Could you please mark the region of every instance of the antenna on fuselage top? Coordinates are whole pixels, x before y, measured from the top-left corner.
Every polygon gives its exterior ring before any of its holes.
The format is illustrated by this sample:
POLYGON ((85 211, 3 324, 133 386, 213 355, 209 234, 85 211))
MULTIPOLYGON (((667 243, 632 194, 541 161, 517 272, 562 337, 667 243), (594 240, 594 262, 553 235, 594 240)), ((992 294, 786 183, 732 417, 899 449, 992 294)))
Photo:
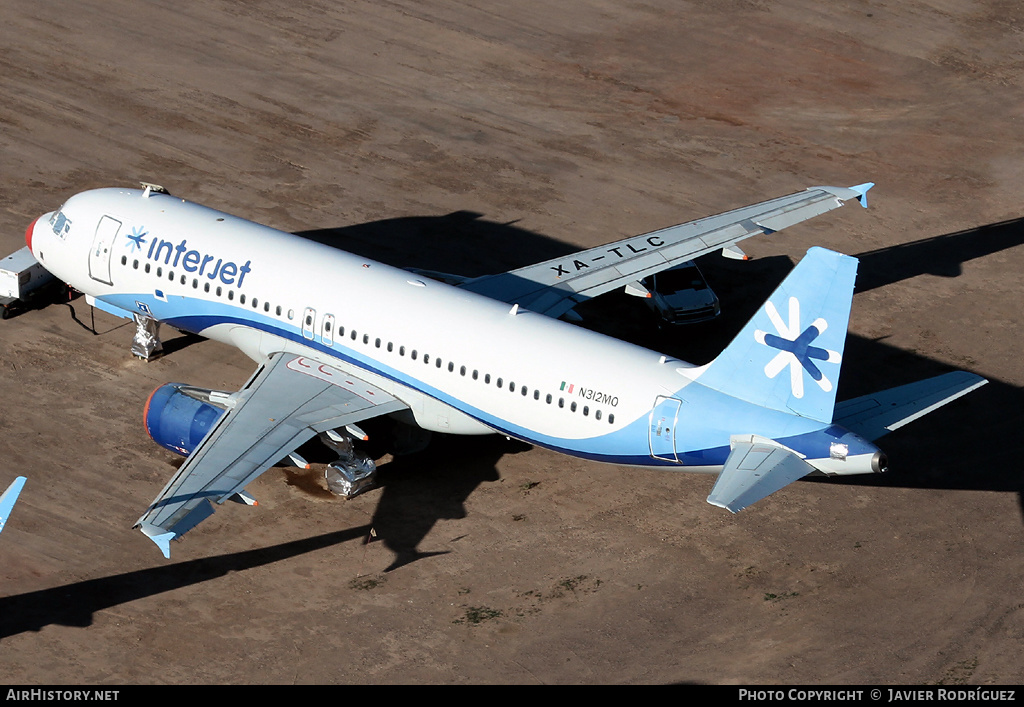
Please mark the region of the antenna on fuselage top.
POLYGON ((164 187, 160 185, 144 182, 140 182, 140 184, 144 189, 142 196, 144 198, 149 198, 152 192, 170 195, 169 191, 164 187))

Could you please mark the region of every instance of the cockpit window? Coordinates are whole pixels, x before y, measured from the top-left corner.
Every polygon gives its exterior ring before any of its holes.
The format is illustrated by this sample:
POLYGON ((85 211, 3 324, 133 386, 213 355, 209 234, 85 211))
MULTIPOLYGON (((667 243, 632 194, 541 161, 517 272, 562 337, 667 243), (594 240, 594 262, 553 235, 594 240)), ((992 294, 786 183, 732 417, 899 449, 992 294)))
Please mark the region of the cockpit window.
POLYGON ((56 235, 63 240, 65 239, 70 230, 71 221, 59 210, 54 213, 50 220, 51 227, 56 235))

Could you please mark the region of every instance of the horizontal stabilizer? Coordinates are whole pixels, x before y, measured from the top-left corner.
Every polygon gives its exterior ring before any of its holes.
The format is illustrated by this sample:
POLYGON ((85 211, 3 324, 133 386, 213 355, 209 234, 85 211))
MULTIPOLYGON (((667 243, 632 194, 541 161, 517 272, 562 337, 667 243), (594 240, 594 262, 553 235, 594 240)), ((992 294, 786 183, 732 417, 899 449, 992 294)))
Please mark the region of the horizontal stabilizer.
POLYGON ((11 484, 0 496, 0 531, 2 531, 26 481, 26 477, 18 476, 11 484))
POLYGON ((986 384, 987 380, 978 375, 962 371, 957 371, 836 404, 833 422, 870 441, 878 438, 986 384))
POLYGON ((751 441, 739 442, 734 439, 731 452, 725 463, 707 502, 735 513, 814 471, 813 467, 791 451, 768 441, 751 441))

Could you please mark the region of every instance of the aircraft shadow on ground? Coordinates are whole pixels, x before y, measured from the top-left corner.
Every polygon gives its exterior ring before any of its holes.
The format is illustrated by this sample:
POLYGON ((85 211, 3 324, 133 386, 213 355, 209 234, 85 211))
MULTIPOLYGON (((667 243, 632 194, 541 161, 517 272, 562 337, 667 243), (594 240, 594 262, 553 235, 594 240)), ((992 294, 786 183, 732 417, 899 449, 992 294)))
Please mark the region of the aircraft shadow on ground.
POLYGON ((392 571, 414 561, 447 552, 422 552, 417 547, 440 519, 465 518, 465 501, 479 484, 500 479, 495 463, 507 454, 529 449, 529 445, 495 436, 465 438, 437 435, 426 452, 402 457, 382 467, 380 474, 382 493, 372 520, 368 524, 260 549, 181 562, 0 598, 0 639, 52 625, 90 627, 96 612, 132 601, 215 579, 232 572, 249 570, 353 540, 367 541, 373 534, 395 557, 384 572, 392 571))
POLYGON ((182 562, 141 570, 0 598, 0 639, 28 631, 36 631, 53 624, 77 627, 91 626, 95 612, 139 599, 214 579, 230 573, 251 569, 367 536, 370 525, 341 530, 265 548, 182 562))
POLYGON ((428 449, 421 453, 396 458, 379 469, 379 481, 383 490, 372 520, 372 525, 377 536, 395 556, 384 572, 392 571, 421 558, 440 553, 423 553, 417 547, 439 520, 466 518, 465 502, 478 486, 486 482, 495 482, 501 479, 496 464, 505 455, 529 449, 530 445, 492 435, 480 437, 457 437, 436 434, 428 449))
MULTIPOLYGON (((468 277, 474 277, 517 268, 575 252, 578 248, 557 240, 518 227, 511 223, 490 222, 473 211, 459 211, 440 216, 416 216, 395 218, 341 227, 300 231, 296 235, 400 268, 411 267, 452 273, 468 277)), ((609 241, 621 237, 611 233, 609 241)))
POLYGON ((1024 244, 1024 218, 1018 218, 975 228, 865 252, 857 255, 860 261, 856 291, 863 292, 922 274, 928 274, 945 277, 955 277, 961 275, 963 263, 1024 244))

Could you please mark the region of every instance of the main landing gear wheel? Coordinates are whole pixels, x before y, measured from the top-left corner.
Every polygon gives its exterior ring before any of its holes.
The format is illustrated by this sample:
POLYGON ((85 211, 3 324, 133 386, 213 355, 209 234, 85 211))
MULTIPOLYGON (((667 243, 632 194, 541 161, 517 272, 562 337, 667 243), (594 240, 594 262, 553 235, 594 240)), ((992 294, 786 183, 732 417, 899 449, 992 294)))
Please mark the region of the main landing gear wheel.
POLYGON ((351 436, 331 430, 320 435, 322 442, 340 456, 325 469, 325 477, 329 490, 333 493, 351 499, 374 486, 376 479, 376 464, 368 456, 356 450, 351 436))

